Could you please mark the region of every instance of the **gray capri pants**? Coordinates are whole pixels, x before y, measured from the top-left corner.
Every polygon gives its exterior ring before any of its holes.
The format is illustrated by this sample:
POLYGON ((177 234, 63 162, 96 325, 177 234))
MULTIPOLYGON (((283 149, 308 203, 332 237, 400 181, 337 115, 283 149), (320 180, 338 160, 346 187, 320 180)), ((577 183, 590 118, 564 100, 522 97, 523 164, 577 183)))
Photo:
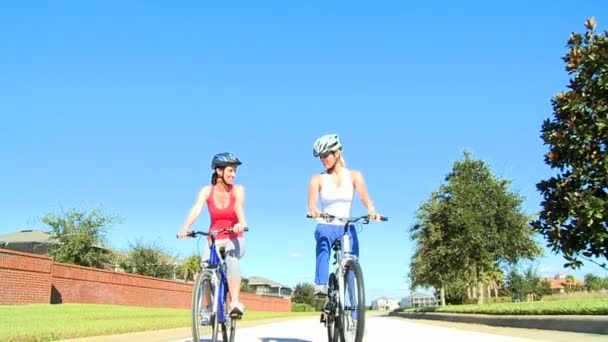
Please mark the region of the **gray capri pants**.
MULTIPOLYGON (((218 257, 220 257, 220 247, 224 247, 226 252, 226 276, 228 280, 241 278, 240 265, 239 260, 245 255, 245 242, 243 237, 238 238, 216 239, 215 241, 218 257)), ((210 256, 210 248, 208 243, 203 248, 203 260, 208 260, 210 256)))

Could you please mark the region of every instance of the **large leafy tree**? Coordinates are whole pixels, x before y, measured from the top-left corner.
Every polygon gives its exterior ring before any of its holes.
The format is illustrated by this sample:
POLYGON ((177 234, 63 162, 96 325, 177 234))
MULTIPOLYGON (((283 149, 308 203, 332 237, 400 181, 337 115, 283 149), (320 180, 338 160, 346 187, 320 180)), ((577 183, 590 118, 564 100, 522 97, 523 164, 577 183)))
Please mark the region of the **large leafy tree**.
MULTIPOLYGON (((608 44, 608 30, 602 34, 595 32, 596 22, 591 17, 585 23, 587 30, 584 34, 572 33, 567 42, 569 50, 563 59, 566 63, 566 70, 571 76, 567 91, 558 93, 552 100, 553 116, 542 123, 542 139, 549 148, 544 160, 551 168, 560 170, 558 175, 537 183, 537 188, 543 195, 542 209, 537 220, 533 222, 534 229, 544 235, 550 248, 557 253, 561 253, 566 260, 565 267, 578 268, 583 264, 583 258, 594 262, 591 258, 608 259, 608 44)), ((598 263, 605 268, 605 263, 598 263)))
POLYGON ((144 242, 139 239, 133 243, 130 243, 130 249, 126 255, 125 259, 120 264, 121 268, 126 272, 136 274, 160 278, 169 279, 173 278, 176 274, 177 270, 177 265, 172 261, 172 257, 161 248, 154 243, 144 242))
POLYGON ((301 303, 308 304, 315 307, 315 290, 313 285, 309 283, 298 283, 295 288, 291 300, 294 303, 301 303))
POLYGON ((509 190, 510 181, 496 178, 484 161, 473 159, 469 152, 465 151, 463 160, 455 161, 452 171, 446 176, 446 181, 432 197, 429 201, 421 206, 418 221, 414 227, 412 237, 417 241, 417 249, 411 266, 412 284, 436 283, 446 281, 475 279, 478 286, 478 302, 483 303, 484 282, 493 278, 497 264, 504 262, 514 264, 523 259, 532 259, 541 254, 541 249, 532 238, 533 233, 528 224, 530 218, 520 208, 524 198, 509 190))
POLYGON ((462 279, 470 270, 469 265, 465 265, 459 257, 458 246, 454 245, 455 240, 450 238, 454 236, 448 221, 447 211, 442 209, 441 194, 434 190, 429 200, 421 205, 417 212, 417 221, 410 230, 412 240, 416 241, 416 249, 411 261, 409 274, 412 289, 420 287, 433 287, 438 290, 442 306, 446 306, 446 299, 461 288, 454 283, 462 283, 462 279), (449 289, 450 294, 446 293, 449 289))
POLYGON ((103 268, 110 263, 113 255, 110 249, 106 248, 105 237, 107 231, 112 224, 120 221, 120 217, 107 215, 103 214, 99 208, 95 208, 88 212, 84 210, 72 209, 65 213, 50 213, 44 216, 41 220, 43 223, 51 227, 51 237, 56 243, 51 250, 51 256, 57 261, 90 267, 103 268))

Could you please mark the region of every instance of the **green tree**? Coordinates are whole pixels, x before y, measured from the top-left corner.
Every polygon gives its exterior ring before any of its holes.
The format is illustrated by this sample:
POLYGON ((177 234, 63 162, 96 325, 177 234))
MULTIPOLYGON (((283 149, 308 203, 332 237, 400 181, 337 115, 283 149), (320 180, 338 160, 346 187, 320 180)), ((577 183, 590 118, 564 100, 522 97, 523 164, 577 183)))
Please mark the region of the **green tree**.
POLYGON ((494 297, 498 298, 499 294, 499 290, 501 286, 504 282, 504 275, 498 264, 497 262, 488 272, 488 274, 487 274, 490 286, 490 288, 494 293, 494 297))
POLYGON ((514 299, 523 301, 524 300, 529 301, 540 300, 544 296, 552 293, 550 282, 545 279, 542 279, 536 270, 531 267, 526 268, 522 273, 519 272, 516 265, 512 265, 506 279, 506 286, 509 292, 514 299))
POLYGON ((315 307, 315 299, 314 286, 309 283, 298 283, 295 288, 291 299, 293 303, 299 303, 308 304, 315 307))
POLYGON ((241 282, 240 291, 246 293, 252 293, 254 292, 252 287, 249 284, 249 279, 243 277, 242 279, 241 277, 241 282))
POLYGON ((540 287, 540 291, 541 299, 543 296, 550 295, 554 292, 553 291, 551 287, 551 282, 546 279, 543 279, 541 282, 540 287))
POLYGON ((160 247, 153 243, 145 243, 138 239, 135 243, 130 243, 130 249, 125 258, 120 265, 125 272, 147 276, 167 279, 171 279, 174 277, 175 267, 171 261, 171 257, 166 253, 160 247))
POLYGON ((201 269, 201 256, 197 254, 194 254, 185 259, 181 267, 182 275, 185 281, 194 281, 195 277, 197 276, 201 269))
POLYGON ((575 284, 575 277, 572 275, 567 275, 566 278, 567 292, 569 293, 573 292, 573 287, 575 284))
POLYGON ((120 218, 103 214, 99 208, 95 208, 88 212, 84 210, 72 209, 65 213, 50 213, 44 216, 41 220, 43 223, 51 227, 51 238, 57 243, 52 249, 50 254, 56 261, 90 267, 103 268, 109 264, 113 256, 111 250, 105 246, 105 236, 107 231, 112 224, 120 221, 120 218))
POLYGON ((506 287, 512 297, 514 301, 523 301, 525 294, 525 288, 524 279, 522 275, 518 271, 516 267, 511 267, 506 277, 505 282, 506 287))
POLYGON ((524 272, 523 277, 523 293, 527 299, 533 301, 541 298, 542 294, 541 293, 541 285, 542 283, 540 277, 537 272, 536 273, 532 267, 528 267, 524 272))
POLYGON ((433 190, 429 200, 421 205, 416 214, 417 222, 410 228, 411 239, 416 243, 416 249, 411 260, 409 276, 412 290, 418 288, 433 287, 439 291, 438 297, 442 306, 446 306, 446 302, 455 304, 461 300, 461 281, 456 284, 457 280, 463 276, 469 268, 459 258, 457 246, 453 246, 454 240, 449 238, 454 235, 448 223, 447 211, 442 210, 441 194, 433 190), (445 293, 449 287, 451 293, 445 293))
POLYGON ((508 189, 510 181, 496 178, 484 161, 472 159, 469 152, 465 151, 463 160, 455 162, 452 171, 446 176, 446 181, 432 197, 430 201, 421 206, 422 215, 418 215, 418 221, 413 230, 413 237, 418 243, 416 252, 423 254, 419 259, 414 258, 411 266, 413 277, 413 284, 438 282, 452 281, 456 278, 467 279, 475 279, 477 286, 478 303, 483 303, 485 282, 489 281, 495 273, 496 265, 505 262, 514 264, 523 259, 532 259, 541 254, 540 246, 531 238, 533 233, 528 224, 530 217, 521 211, 522 197, 508 189), (418 231, 424 232, 417 235, 418 231))
POLYGON ((589 273, 584 276, 585 284, 586 287, 588 291, 599 291, 603 289, 604 289, 604 284, 605 280, 602 278, 593 274, 589 273))
POLYGON ((594 262, 605 268, 605 264, 594 261, 591 257, 608 259, 608 60, 608 30, 602 34, 595 32, 596 24, 592 17, 584 23, 587 30, 584 34, 572 33, 567 42, 569 50, 563 58, 566 64, 566 70, 571 76, 567 91, 558 93, 552 100, 553 118, 544 120, 542 127, 542 139, 549 149, 543 160, 553 169, 558 169, 559 173, 555 176, 537 183, 537 188, 543 196, 542 209, 537 220, 533 221, 533 228, 544 236, 553 252, 561 253, 566 260, 565 267, 578 268, 583 265, 582 259, 594 262))

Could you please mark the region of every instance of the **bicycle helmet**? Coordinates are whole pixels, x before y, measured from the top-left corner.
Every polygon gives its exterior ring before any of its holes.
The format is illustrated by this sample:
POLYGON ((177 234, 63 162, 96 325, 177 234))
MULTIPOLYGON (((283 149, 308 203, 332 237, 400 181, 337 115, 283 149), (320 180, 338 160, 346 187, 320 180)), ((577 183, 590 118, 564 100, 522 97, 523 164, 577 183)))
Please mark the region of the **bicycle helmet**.
POLYGON ((326 153, 333 152, 343 147, 337 134, 327 134, 320 137, 315 141, 313 149, 313 156, 318 157, 326 153))
POLYGON ((219 153, 214 156, 211 163, 211 167, 212 169, 221 168, 228 166, 235 166, 240 165, 242 164, 240 160, 233 154, 229 152, 222 152, 224 153, 219 153))

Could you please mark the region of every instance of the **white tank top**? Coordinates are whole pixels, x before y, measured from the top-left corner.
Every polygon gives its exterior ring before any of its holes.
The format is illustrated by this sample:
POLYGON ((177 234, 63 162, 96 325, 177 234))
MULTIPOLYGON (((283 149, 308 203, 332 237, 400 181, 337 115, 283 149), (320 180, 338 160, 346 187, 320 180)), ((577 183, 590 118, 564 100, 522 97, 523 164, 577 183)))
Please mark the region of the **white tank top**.
MULTIPOLYGON (((352 204, 354 193, 354 188, 350 170, 343 168, 340 174, 341 180, 340 188, 339 186, 338 188, 332 180, 330 175, 326 173, 322 173, 322 187, 320 193, 320 199, 323 212, 339 217, 350 217, 352 204)), ((327 222, 321 219, 320 222, 332 224, 341 224, 339 221, 327 222)))

